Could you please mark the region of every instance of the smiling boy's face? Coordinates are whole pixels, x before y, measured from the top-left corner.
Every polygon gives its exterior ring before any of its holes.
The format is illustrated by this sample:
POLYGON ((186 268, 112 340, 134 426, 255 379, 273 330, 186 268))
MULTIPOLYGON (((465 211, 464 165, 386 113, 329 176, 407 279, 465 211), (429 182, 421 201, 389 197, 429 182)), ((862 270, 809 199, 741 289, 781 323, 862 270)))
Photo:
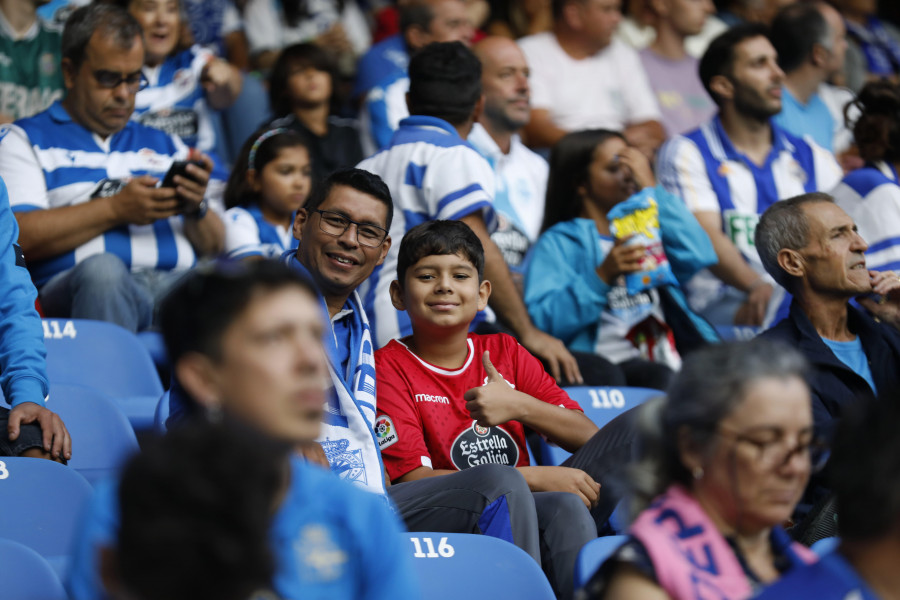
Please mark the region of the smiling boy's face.
POLYGON ((478 311, 486 308, 491 289, 490 282, 486 280, 480 281, 476 267, 466 258, 460 254, 426 256, 409 267, 405 274, 403 287, 396 281, 392 282, 390 290, 394 307, 407 312, 415 329, 467 329, 478 311))

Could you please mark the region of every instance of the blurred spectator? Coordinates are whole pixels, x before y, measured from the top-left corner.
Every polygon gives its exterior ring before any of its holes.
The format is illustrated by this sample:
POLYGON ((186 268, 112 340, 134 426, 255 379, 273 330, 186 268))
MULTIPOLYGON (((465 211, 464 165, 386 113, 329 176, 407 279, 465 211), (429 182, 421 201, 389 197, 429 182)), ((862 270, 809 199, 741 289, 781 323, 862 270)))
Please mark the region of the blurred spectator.
POLYGON ((688 53, 686 44, 688 37, 700 32, 713 9, 712 0, 652 0, 651 5, 656 16, 656 38, 650 46, 640 51, 639 55, 660 108, 667 137, 692 130, 708 120, 715 114, 715 105, 699 79, 698 70, 699 61, 688 53))
POLYGON ((502 37, 489 37, 482 40, 473 48, 482 65, 482 86, 485 99, 484 108, 467 139, 489 162, 495 174, 494 207, 498 220, 498 228, 490 236, 501 252, 521 292, 525 256, 539 235, 544 212, 544 202, 549 168, 546 160, 530 150, 522 143, 518 133, 529 120, 530 104, 529 69, 523 54, 515 42, 502 37))
POLYGON ((297 240, 293 234, 293 224, 296 211, 305 205, 311 189, 312 171, 310 155, 306 141, 294 131, 282 128, 262 130, 247 140, 231 173, 225 193, 225 255, 229 258, 279 258, 285 251, 297 248, 297 240))
POLYGON ((900 29, 878 18, 877 14, 878 0, 834 0, 844 18, 847 30, 848 49, 843 71, 845 84, 854 91, 859 91, 866 82, 872 79, 889 78, 896 84, 900 79, 900 29))
POLYGON ((174 162, 188 160, 189 150, 180 139, 131 120, 136 95, 143 81, 144 45, 140 23, 120 7, 94 3, 76 10, 67 22, 62 41, 66 97, 43 112, 12 125, 0 142, 0 174, 6 180, 20 229, 20 242, 41 297, 42 308, 48 316, 109 320, 135 332, 150 325, 155 297, 171 284, 181 271, 194 265, 197 257, 220 252, 225 229, 215 211, 209 211, 204 195, 213 161, 200 153, 166 188, 156 185, 174 162))
POLYGON ((719 107, 718 115, 695 131, 674 138, 659 152, 658 173, 662 185, 685 201, 711 239, 720 263, 697 275, 688 287, 690 305, 715 325, 759 325, 772 321, 782 302, 783 291, 767 278, 753 243, 753 232, 760 213, 778 200, 808 191, 829 190, 839 181, 841 170, 831 153, 810 142, 794 137, 770 121, 781 110, 784 75, 777 63, 777 56, 763 25, 747 24, 734 27, 714 40, 701 60, 699 70, 702 83, 719 107))
MULTIPOLYGON (((383 597, 386 587, 394 598, 412 599, 420 597, 398 520, 382 497, 356 488, 298 454, 317 437, 323 421, 328 377, 324 351, 322 312, 312 288, 284 266, 265 260, 192 273, 175 286, 161 307, 161 327, 173 368, 186 392, 193 421, 235 422, 296 450, 282 469, 265 469, 270 478, 254 490, 261 495, 278 488, 267 538, 275 560, 274 591, 285 598, 373 599, 383 597), (284 479, 272 480, 279 472, 284 479)), ((81 523, 70 572, 69 590, 72 600, 97 599, 105 596, 99 570, 103 548, 115 550, 117 534, 134 532, 120 529, 119 496, 129 491, 127 478, 120 489, 114 481, 98 487, 81 523)), ((202 452, 213 461, 206 474, 214 480, 232 465, 216 460, 217 454, 202 452)), ((189 580, 194 597, 208 597, 210 591, 189 580)), ((168 469, 173 478, 191 461, 188 457, 168 469)), ((240 554, 244 548, 216 546, 217 552, 240 554)), ((232 471, 232 486, 243 481, 242 472, 232 471)), ((144 581, 146 585, 165 594, 163 584, 144 581)), ((213 485, 206 497, 221 495, 221 488, 213 485)), ((145 575, 162 578, 172 573, 150 571, 145 575)), ((203 538, 204 531, 176 532, 203 538)), ((189 438, 192 420, 181 425, 189 438)))
POLYGON ((551 30, 553 26, 552 0, 491 0, 490 5, 490 19, 486 27, 486 31, 489 35, 506 37, 514 39, 551 30))
POLYGON ((720 19, 729 27, 744 23, 758 23, 766 25, 770 25, 777 14, 781 9, 798 1, 796 0, 724 0, 717 14, 720 19))
MULTIPOLYGON (((397 239, 420 222, 437 219, 462 220, 477 234, 485 249, 485 277, 493 283, 491 305, 501 322, 516 334, 520 343, 547 363, 555 379, 578 383, 582 381, 575 360, 560 341, 540 331, 532 323, 500 251, 490 237, 496 225, 493 207, 494 177, 489 163, 465 141, 483 104, 480 62, 461 42, 431 44, 415 55, 410 64, 410 88, 408 99, 411 116, 403 120, 387 149, 363 161, 358 167, 381 176, 390 189, 397 212, 391 228, 392 238, 397 239)), ((390 340, 411 333, 408 318, 393 307, 389 293, 390 282, 395 279, 397 250, 392 247, 377 275, 369 278, 364 293, 366 310, 373 322, 376 346, 381 347, 390 340)))
POLYGON ((333 58, 327 51, 314 44, 304 43, 290 46, 284 49, 273 67, 269 83, 270 104, 276 118, 268 127, 286 127, 296 131, 307 140, 314 181, 322 181, 330 173, 336 170, 353 166, 364 158, 358 125, 355 120, 339 117, 332 114, 337 108, 336 90, 337 74, 333 58))
POLYGON ((900 439, 896 434, 900 421, 900 412, 895 390, 889 390, 876 402, 867 402, 864 409, 846 416, 838 431, 829 465, 830 479, 837 501, 840 544, 836 551, 826 553, 817 563, 794 570, 757 596, 757 600, 792 600, 798 598, 815 598, 819 600, 873 600, 894 598, 900 586, 896 564, 900 557, 900 540, 897 535, 900 522, 900 439))
POLYGON ((838 205, 854 220, 862 237, 870 244, 866 254, 867 268, 882 270, 900 270, 900 180, 897 173, 900 168, 900 87, 885 81, 868 83, 860 92, 852 107, 859 113, 853 127, 855 139, 862 159, 866 161, 865 167, 849 173, 832 193, 838 205))
MULTIPOLYGON (((628 44, 636 50, 641 50, 651 45, 658 35, 659 22, 660 18, 654 6, 655 0, 627 0, 627 12, 616 31, 615 36, 628 44)), ((704 20, 701 28, 684 38, 684 50, 692 57, 699 58, 705 51, 707 46, 712 40, 728 28, 716 15, 709 14, 704 20)), ((692 4, 706 4, 712 0, 693 0, 692 4)))
POLYGON ((786 346, 758 340, 709 347, 688 357, 666 395, 643 404, 639 421, 644 442, 634 473, 635 502, 632 508, 641 511, 629 529, 629 539, 587 584, 583 599, 626 598, 688 600, 707 598, 738 600, 751 597, 762 585, 817 559, 810 550, 792 541, 781 528, 801 496, 813 466, 819 466, 823 448, 815 442, 808 385, 803 381, 807 365, 800 354, 786 346))
POLYGON ((371 34, 365 17, 355 0, 247 0, 243 9, 246 34, 250 48, 251 63, 255 69, 268 72, 282 48, 295 43, 314 42, 334 54, 343 75, 352 75, 355 70, 357 57, 363 54, 371 45, 371 34))
POLYGON ((632 386, 665 389, 680 364, 679 353, 719 339, 710 326, 688 309, 678 282, 685 282, 695 273, 717 261, 711 242, 681 201, 657 185, 648 159, 636 149, 628 146, 620 134, 602 129, 570 133, 553 148, 543 233, 535 246, 526 277, 525 302, 536 326, 561 339, 573 351, 595 353, 610 361, 608 378, 632 386), (640 271, 647 248, 641 243, 628 243, 628 236, 614 236, 607 213, 615 206, 643 190, 650 193, 658 209, 658 237, 678 281, 629 294, 623 275, 640 271))
POLYGON ((837 154, 846 151, 852 143, 851 135, 844 122, 844 107, 854 99, 851 91, 828 84, 830 80, 842 70, 847 47, 844 22, 839 13, 824 1, 792 4, 780 12, 772 24, 770 38, 777 52, 779 64, 785 73, 781 112, 774 117, 774 122, 797 137, 809 136, 820 146, 837 154))
POLYGON ((466 13, 465 1, 461 0, 414 0, 410 4, 402 6, 401 16, 401 34, 407 50, 407 63, 401 67, 386 69, 387 73, 372 83, 371 88, 365 91, 365 98, 361 111, 361 118, 364 131, 364 154, 369 155, 388 145, 401 120, 410 115, 405 98, 409 87, 408 56, 431 43, 458 41, 468 45, 472 42, 473 29, 466 13))
POLYGON ((249 51, 241 17, 232 0, 182 0, 182 6, 193 38, 193 42, 211 51, 216 55, 222 57, 241 70, 246 71, 249 67, 249 51))
POLYGON ((596 128, 604 128, 623 132, 628 141, 650 157, 666 136, 660 121, 661 115, 636 51, 612 37, 621 19, 620 0, 553 0, 555 22, 553 31, 529 36, 519 41, 531 69, 532 105, 531 119, 525 130, 525 139, 531 147, 552 147, 566 132, 596 128))
POLYGON ((64 86, 60 65, 61 55, 61 34, 59 29, 38 18, 36 9, 47 0, 3 0, 0 4, 0 59, 0 123, 6 123, 35 114, 45 109, 63 96, 64 86))

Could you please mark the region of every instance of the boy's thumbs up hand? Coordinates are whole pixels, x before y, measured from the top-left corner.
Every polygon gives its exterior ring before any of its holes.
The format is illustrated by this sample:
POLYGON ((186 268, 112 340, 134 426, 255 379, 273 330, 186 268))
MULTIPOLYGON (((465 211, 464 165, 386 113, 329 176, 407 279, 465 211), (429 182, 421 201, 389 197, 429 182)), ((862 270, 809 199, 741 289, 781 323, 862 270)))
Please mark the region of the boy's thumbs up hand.
POLYGON ((469 412, 471 417, 481 426, 493 426, 517 419, 519 415, 518 411, 520 404, 518 393, 501 375, 493 365, 490 359, 489 351, 484 351, 482 362, 487 375, 485 383, 481 386, 469 389, 465 392, 466 408, 469 412))

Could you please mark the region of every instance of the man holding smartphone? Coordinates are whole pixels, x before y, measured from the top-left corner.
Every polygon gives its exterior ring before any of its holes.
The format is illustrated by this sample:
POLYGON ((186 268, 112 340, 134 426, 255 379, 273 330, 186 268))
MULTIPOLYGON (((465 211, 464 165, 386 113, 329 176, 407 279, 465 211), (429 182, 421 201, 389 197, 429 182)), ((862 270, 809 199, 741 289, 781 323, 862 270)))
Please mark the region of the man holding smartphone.
POLYGON ((20 228, 19 240, 47 316, 106 320, 138 332, 151 324, 155 301, 180 272, 194 265, 198 257, 217 254, 223 246, 224 226, 214 211, 208 211, 204 197, 213 161, 204 155, 193 152, 178 138, 130 120, 137 92, 145 81, 141 71, 144 60, 144 43, 140 24, 123 9, 103 4, 80 7, 67 21, 62 40, 62 68, 67 95, 37 115, 0 128, 0 173, 9 188, 10 201, 20 228), (163 187, 160 183, 174 162, 192 160, 175 168, 163 187))

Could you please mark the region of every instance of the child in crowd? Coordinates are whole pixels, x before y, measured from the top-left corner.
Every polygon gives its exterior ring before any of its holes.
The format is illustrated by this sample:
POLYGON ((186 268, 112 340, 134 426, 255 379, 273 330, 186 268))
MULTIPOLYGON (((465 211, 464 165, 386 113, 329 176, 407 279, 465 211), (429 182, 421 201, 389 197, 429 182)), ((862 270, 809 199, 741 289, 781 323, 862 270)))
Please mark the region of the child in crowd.
POLYGON ((593 352, 613 362, 614 376, 630 385, 664 390, 680 364, 680 353, 719 339, 713 328, 688 308, 680 286, 700 270, 718 262, 709 238, 682 201, 657 185, 649 161, 640 151, 628 145, 621 133, 605 130, 587 130, 568 134, 558 142, 552 153, 543 232, 533 249, 525 281, 525 301, 532 319, 539 328, 562 340, 572 351, 593 352), (655 204, 656 216, 647 222, 655 226, 654 242, 660 243, 673 277, 637 292, 629 290, 623 276, 644 270, 647 248, 641 240, 647 236, 613 235, 611 209, 643 192, 648 204, 655 204))
POLYGON ((287 250, 296 248, 298 243, 291 232, 295 212, 305 204, 311 188, 311 168, 308 147, 298 134, 287 128, 268 129, 252 137, 245 143, 238 160, 230 175, 225 194, 226 216, 225 256, 229 258, 277 258, 287 250))
POLYGON ((468 333, 475 314, 486 306, 491 289, 490 281, 483 280, 484 250, 475 233, 461 221, 430 221, 414 227, 403 237, 398 258, 397 278, 390 287, 394 307, 407 311, 412 324, 413 335, 391 342, 375 353, 378 395, 376 428, 387 474, 394 483, 442 475, 482 464, 498 463, 519 469, 532 491, 534 495, 544 545, 548 546, 549 561, 543 564, 556 591, 564 598, 571 592, 573 562, 581 546, 597 534, 586 509, 598 503, 599 486, 593 465, 600 464, 591 453, 603 454, 609 447, 596 427, 544 370, 539 361, 507 334, 481 335, 468 333), (570 451, 577 452, 571 467, 530 467, 524 431, 526 425, 570 451), (580 459, 590 470, 590 475, 578 466, 580 459))

